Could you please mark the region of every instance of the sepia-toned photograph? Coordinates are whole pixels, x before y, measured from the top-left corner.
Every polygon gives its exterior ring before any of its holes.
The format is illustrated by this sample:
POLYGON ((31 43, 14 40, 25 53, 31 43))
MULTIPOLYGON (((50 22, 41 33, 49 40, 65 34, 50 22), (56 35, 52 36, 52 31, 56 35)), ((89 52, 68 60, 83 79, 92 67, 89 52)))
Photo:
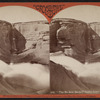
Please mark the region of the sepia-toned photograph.
POLYGON ((50 90, 50 81, 49 62, 49 24, 47 20, 42 14, 35 10, 31 8, 22 6, 3 6, 5 7, 0 7, 0 95, 24 95, 43 94, 48 94, 50 90))
POLYGON ((100 47, 100 8, 99 6, 85 5, 79 5, 77 6, 73 6, 65 9, 56 14, 52 20, 50 24, 50 80, 51 94, 100 94, 100 47))

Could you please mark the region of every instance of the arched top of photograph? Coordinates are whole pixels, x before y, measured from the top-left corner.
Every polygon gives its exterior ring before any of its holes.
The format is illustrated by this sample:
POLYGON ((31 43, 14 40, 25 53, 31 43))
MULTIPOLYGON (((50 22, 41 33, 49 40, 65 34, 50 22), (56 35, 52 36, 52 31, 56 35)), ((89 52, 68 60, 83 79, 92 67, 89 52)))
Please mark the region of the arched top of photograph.
POLYGON ((22 6, 3 6, 5 7, 0 7, 0 20, 2 20, 12 23, 25 22, 36 21, 40 21, 45 20, 46 21, 48 20, 44 17, 46 16, 44 16, 39 12, 34 9, 22 6))

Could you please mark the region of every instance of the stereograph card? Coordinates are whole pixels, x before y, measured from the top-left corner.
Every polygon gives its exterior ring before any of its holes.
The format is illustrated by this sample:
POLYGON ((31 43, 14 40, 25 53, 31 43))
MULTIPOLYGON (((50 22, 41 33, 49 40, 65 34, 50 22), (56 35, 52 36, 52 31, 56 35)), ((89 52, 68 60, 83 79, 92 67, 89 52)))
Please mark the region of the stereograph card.
POLYGON ((96 98, 100 97, 100 56, 100 3, 92 2, 33 2, 0 2, 0 98, 10 98, 14 97, 21 98, 28 98, 26 97, 33 98, 80 98, 78 97, 86 98, 84 97, 92 98, 92 97, 96 98))

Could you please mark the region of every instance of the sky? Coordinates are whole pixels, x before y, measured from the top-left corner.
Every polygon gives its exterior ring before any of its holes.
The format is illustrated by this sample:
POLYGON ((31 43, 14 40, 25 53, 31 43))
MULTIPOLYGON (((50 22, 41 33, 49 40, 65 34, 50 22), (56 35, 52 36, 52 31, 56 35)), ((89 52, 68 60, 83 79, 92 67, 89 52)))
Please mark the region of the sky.
POLYGON ((4 7, 0 7, 0 20, 4 20, 10 22, 10 23, 23 22, 33 21, 42 20, 46 20, 46 18, 39 12, 31 8, 26 7, 22 6, 6 6, 4 7))
POLYGON ((61 11, 55 15, 53 19, 56 18, 71 18, 83 21, 88 23, 93 22, 100 22, 100 7, 99 6, 87 5, 77 5, 79 6, 75 6, 67 8, 61 11))

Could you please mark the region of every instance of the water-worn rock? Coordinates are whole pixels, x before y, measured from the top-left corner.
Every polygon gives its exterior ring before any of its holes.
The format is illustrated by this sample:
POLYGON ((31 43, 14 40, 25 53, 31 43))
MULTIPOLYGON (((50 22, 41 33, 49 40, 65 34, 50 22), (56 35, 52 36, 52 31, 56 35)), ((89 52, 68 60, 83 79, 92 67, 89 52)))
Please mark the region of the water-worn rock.
POLYGON ((26 51, 25 51, 18 55, 14 55, 14 57, 13 62, 17 63, 24 62, 30 62, 34 63, 35 62, 39 63, 48 64, 49 62, 49 24, 45 21, 33 21, 33 22, 17 23, 13 24, 13 25, 25 38, 27 42, 26 43, 26 51))
POLYGON ((87 25, 87 23, 77 20, 73 19, 61 18, 56 18, 58 19, 54 19, 51 21, 50 28, 50 42, 51 40, 50 47, 50 51, 53 52, 60 51, 64 51, 67 56, 70 56, 74 58, 83 63, 85 62, 85 59, 88 54, 88 53, 92 53, 97 52, 100 48, 100 38, 98 34, 93 31, 91 27, 87 25))

